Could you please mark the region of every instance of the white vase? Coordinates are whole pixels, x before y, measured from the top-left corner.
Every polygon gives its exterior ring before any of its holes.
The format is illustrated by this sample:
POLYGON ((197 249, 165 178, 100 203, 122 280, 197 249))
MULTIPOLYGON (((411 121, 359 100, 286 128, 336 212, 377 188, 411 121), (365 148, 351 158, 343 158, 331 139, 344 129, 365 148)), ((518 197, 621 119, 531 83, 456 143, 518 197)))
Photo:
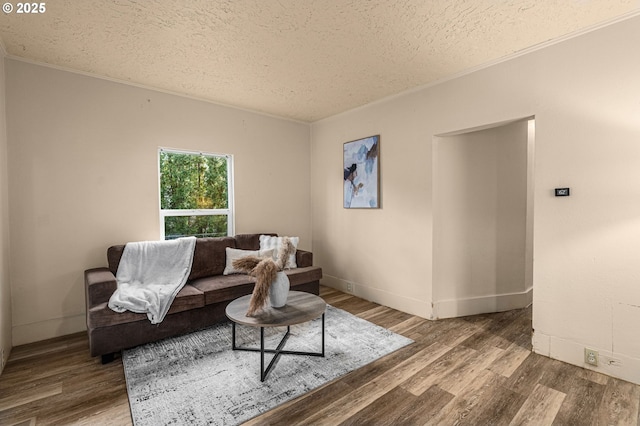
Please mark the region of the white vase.
POLYGON ((270 302, 271 306, 275 308, 279 308, 285 306, 287 301, 288 296, 290 287, 290 282, 287 276, 284 272, 277 272, 276 278, 270 286, 269 297, 270 302))

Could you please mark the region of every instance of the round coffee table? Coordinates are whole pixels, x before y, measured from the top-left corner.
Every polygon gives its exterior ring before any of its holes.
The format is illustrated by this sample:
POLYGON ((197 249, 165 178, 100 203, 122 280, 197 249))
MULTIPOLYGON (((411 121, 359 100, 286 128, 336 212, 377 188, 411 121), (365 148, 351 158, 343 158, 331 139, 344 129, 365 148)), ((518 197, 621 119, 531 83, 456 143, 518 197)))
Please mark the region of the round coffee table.
POLYGON ((289 355, 300 355, 325 357, 325 316, 326 302, 318 296, 306 292, 290 291, 288 297, 286 305, 280 308, 266 307, 254 317, 247 317, 246 313, 249 307, 250 295, 241 297, 231 302, 226 308, 226 315, 232 322, 232 350, 260 352, 261 356, 261 381, 264 381, 266 377, 282 354, 289 355), (321 334, 322 352, 308 352, 283 350, 283 348, 290 334, 290 326, 310 321, 322 317, 322 329, 321 334), (240 347, 236 345, 236 324, 260 328, 260 348, 240 347), (264 328, 269 327, 281 327, 286 325, 287 331, 275 349, 266 349, 264 342, 264 328), (268 366, 264 368, 264 353, 271 353, 275 354, 268 366))

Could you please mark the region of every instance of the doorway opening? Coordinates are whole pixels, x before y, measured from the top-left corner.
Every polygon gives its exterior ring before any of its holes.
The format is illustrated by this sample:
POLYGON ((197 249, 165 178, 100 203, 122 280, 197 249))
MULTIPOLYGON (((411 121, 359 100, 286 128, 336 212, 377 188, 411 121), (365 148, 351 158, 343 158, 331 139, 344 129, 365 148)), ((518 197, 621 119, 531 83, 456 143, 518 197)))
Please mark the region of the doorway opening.
POLYGON ((535 119, 531 117, 435 136, 433 146, 433 198, 434 220, 433 243, 433 318, 447 318, 510 310, 530 306, 533 296, 533 165, 535 138, 535 119))

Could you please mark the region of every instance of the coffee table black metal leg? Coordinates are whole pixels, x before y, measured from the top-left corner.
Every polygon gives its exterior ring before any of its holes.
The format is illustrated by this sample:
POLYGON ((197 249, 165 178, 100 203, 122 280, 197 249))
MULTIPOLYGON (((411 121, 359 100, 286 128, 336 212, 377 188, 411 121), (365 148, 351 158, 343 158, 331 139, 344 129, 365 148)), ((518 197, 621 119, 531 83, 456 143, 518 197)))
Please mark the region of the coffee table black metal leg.
POLYGON ((232 350, 236 350, 236 323, 234 322, 232 322, 232 350))
POLYGON ((264 327, 260 327, 260 346, 261 362, 260 369, 261 375, 261 379, 262 383, 265 379, 266 375, 264 368, 264 348, 265 350, 264 343, 264 327))
POLYGON ((287 326, 287 331, 276 348, 275 350, 265 350, 264 345, 264 329, 265 328, 261 327, 261 346, 260 350, 261 354, 261 381, 264 381, 266 377, 271 370, 272 369, 282 353, 288 353, 282 350, 284 346, 290 335, 290 326, 287 326), (274 355, 266 369, 264 367, 264 356, 265 352, 274 353, 274 355))
POLYGON ((322 349, 321 356, 324 357, 325 357, 325 313, 323 313, 322 316, 322 349))
POLYGON ((300 355, 325 357, 325 314, 323 313, 321 319, 322 326, 321 333, 321 343, 322 347, 321 352, 308 352, 283 350, 283 348, 290 335, 290 326, 287 326, 287 330, 285 334, 278 345, 276 349, 266 349, 265 346, 264 327, 260 327, 260 348, 241 347, 236 345, 236 323, 232 321, 232 349, 235 350, 260 352, 260 374, 261 380, 263 383, 268 374, 282 354, 295 355, 300 355), (265 370, 264 363, 264 357, 265 353, 273 353, 274 355, 269 364, 265 370))

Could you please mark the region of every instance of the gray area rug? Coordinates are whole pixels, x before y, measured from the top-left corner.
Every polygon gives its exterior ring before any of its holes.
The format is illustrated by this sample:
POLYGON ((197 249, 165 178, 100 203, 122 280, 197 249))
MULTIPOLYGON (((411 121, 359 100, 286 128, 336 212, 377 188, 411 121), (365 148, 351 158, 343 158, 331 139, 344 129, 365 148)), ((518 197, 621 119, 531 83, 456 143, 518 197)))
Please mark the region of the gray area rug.
MULTIPOLYGON (((248 420, 413 342, 409 339, 331 306, 327 306, 325 334, 325 357, 282 355, 264 382, 260 381, 260 353, 231 350, 231 324, 224 323, 205 330, 123 351, 123 361, 132 417, 135 425, 193 424, 234 425, 248 420)), ((285 349, 317 352, 321 351, 321 321, 317 320, 293 326, 285 349)), ((237 326, 237 344, 259 347, 259 328, 237 326)), ((274 348, 287 328, 265 329, 266 348, 274 348)), ((272 359, 269 353, 265 358, 265 366, 272 359)))

